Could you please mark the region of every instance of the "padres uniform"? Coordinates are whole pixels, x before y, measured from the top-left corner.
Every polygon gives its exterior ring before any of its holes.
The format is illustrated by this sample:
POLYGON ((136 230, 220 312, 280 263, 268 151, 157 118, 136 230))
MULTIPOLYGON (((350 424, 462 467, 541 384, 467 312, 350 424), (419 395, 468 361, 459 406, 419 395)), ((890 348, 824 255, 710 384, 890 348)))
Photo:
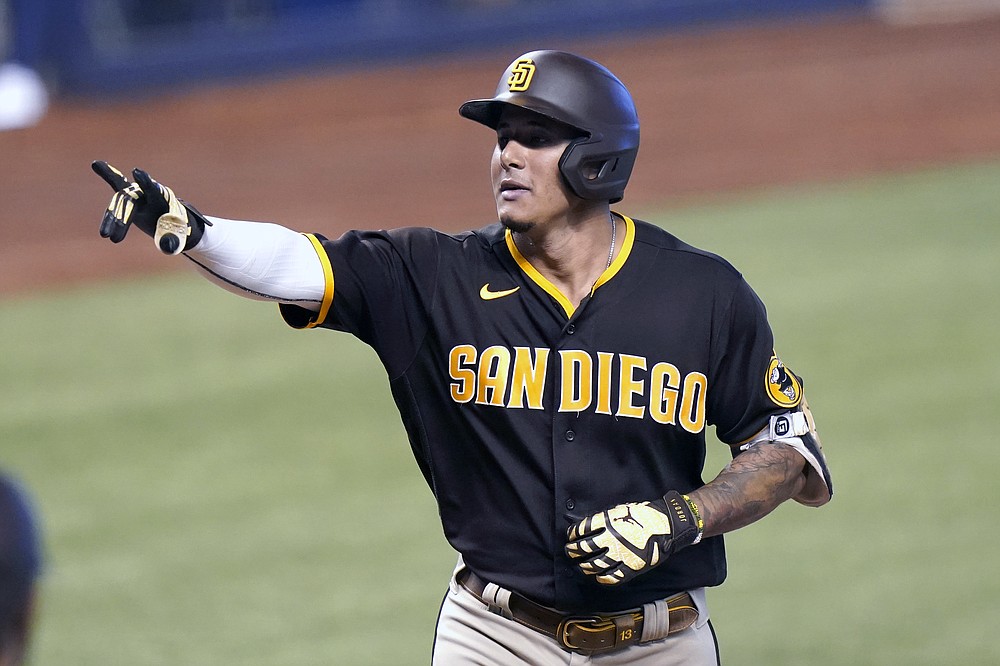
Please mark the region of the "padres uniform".
POLYGON ((714 425, 719 439, 734 445, 758 432, 771 414, 796 406, 802 384, 788 372, 787 395, 769 380, 769 367, 777 367, 764 307, 738 272, 723 259, 692 247, 657 227, 622 216, 626 233, 621 253, 595 284, 593 294, 574 309, 524 258, 500 224, 453 236, 426 229, 349 233, 335 241, 315 237, 330 276, 321 313, 282 304, 283 317, 296 327, 320 326, 350 332, 374 348, 384 366, 417 462, 437 500, 446 537, 471 570, 490 581, 565 612, 627 609, 686 590, 720 584, 727 574, 722 537, 708 538, 621 588, 607 588, 583 577, 563 554, 567 525, 618 502, 661 495, 666 488, 687 492, 702 485, 706 425, 714 425))
MULTIPOLYGON (((559 51, 534 51, 514 60, 503 75, 493 98, 466 101, 459 113, 497 131, 494 177, 515 166, 503 152, 512 142, 522 162, 537 147, 549 160, 525 179, 494 180, 500 223, 455 235, 424 228, 348 232, 336 241, 279 227, 204 217, 138 169, 133 184, 106 162, 93 167, 116 191, 102 222, 101 234, 117 243, 134 222, 165 252, 184 253, 214 281, 250 297, 278 301, 283 319, 296 328, 322 327, 348 332, 373 347, 384 367, 417 464, 436 499, 446 539, 461 556, 439 619, 434 663, 567 663, 569 652, 601 656, 602 663, 714 663, 718 657, 704 602, 704 588, 721 584, 727 575, 723 538, 705 534, 696 502, 686 493, 703 493, 707 426, 736 453, 760 444, 784 461, 796 456, 775 441, 802 453, 804 482, 795 463, 780 466, 792 481, 781 494, 765 483, 764 494, 817 506, 829 500, 833 490, 800 380, 777 358, 764 306, 737 270, 720 257, 690 246, 659 227, 608 210, 622 198, 638 151, 639 123, 630 94, 614 75, 595 62, 559 51), (522 255, 511 229, 529 241, 536 214, 547 224, 609 225, 608 263, 586 296, 571 300, 522 255), (567 203, 549 206, 552 182, 567 203)), ((725 498, 743 510, 748 493, 725 498)), ((590 264, 583 290, 603 264, 590 264)))

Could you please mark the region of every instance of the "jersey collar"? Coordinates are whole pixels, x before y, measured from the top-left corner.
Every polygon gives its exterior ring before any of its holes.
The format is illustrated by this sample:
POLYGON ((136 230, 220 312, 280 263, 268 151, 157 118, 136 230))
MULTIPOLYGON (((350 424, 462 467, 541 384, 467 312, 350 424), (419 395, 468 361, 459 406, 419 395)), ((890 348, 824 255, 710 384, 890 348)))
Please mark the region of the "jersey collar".
MULTIPOLYGON (((565 312, 568 318, 572 318, 575 308, 571 302, 521 254, 514 241, 510 230, 505 228, 505 241, 511 255, 525 274, 542 289, 556 300, 565 312)), ((627 260, 633 246, 635 235, 635 227, 632 219, 619 213, 612 212, 625 222, 625 236, 618 255, 603 273, 598 277, 591 290, 591 296, 601 286, 606 283, 617 274, 627 260)))

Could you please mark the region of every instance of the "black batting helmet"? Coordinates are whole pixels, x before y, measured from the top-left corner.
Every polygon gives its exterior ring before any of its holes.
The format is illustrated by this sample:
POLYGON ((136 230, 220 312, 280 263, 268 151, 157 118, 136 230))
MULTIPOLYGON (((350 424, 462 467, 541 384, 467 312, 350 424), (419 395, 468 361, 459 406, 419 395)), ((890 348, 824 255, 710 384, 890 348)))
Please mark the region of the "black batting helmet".
POLYGON ((539 49, 520 56, 510 64, 500 80, 493 98, 472 100, 465 103, 458 109, 461 115, 496 129, 504 105, 516 105, 580 130, 583 136, 570 142, 559 161, 560 172, 572 191, 582 199, 621 201, 637 156, 639 141, 639 122, 631 95, 619 79, 605 67, 591 60, 566 52, 539 49))

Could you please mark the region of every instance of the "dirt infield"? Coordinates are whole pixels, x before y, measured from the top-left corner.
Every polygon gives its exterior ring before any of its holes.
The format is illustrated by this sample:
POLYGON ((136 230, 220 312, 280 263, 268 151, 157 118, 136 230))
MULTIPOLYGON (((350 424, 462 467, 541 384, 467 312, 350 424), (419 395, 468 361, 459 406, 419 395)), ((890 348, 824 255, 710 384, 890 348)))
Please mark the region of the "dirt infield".
MULTIPOLYGON (((121 249, 97 237, 97 224, 111 192, 88 168, 92 159, 105 159, 122 168, 141 166, 207 213, 238 218, 278 221, 298 229, 336 236, 344 229, 428 225, 444 229, 476 227, 491 221, 493 210, 488 178, 489 132, 457 116, 457 108, 466 98, 491 95, 498 73, 518 53, 542 45, 523 45, 470 59, 443 58, 371 71, 331 71, 265 83, 258 81, 104 105, 60 100, 38 127, 0 135, 0 298, 73 282, 176 269, 181 263, 158 255, 149 240, 137 232, 121 249)), ((607 64, 632 89, 643 125, 642 149, 622 210, 635 213, 650 206, 686 202, 704 195, 782 183, 815 181, 1000 156, 1000 20, 933 26, 891 27, 872 20, 851 18, 817 24, 769 25, 587 43, 558 43, 607 64)))

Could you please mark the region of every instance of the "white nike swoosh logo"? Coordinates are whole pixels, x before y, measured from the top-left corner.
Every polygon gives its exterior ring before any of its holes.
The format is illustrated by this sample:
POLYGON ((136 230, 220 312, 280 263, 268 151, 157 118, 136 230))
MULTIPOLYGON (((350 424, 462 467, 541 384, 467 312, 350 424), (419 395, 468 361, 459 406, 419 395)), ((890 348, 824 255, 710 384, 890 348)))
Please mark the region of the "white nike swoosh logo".
POLYGON ((509 289, 497 291, 491 291, 489 288, 489 283, 485 283, 482 287, 479 293, 480 297, 484 300, 492 300, 504 297, 512 294, 518 291, 520 287, 519 286, 509 289))

